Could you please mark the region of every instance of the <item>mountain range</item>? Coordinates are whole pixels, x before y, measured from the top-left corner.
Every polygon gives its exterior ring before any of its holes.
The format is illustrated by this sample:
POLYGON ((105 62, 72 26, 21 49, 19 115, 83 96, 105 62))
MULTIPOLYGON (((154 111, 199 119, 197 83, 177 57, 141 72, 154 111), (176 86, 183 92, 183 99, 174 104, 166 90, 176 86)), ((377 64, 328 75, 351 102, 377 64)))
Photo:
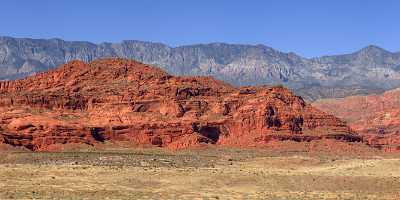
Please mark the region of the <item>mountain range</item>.
POLYGON ((236 86, 251 85, 274 85, 281 84, 290 88, 297 94, 310 101, 322 98, 343 97, 352 95, 376 93, 385 91, 400 86, 400 52, 390 52, 379 47, 372 45, 350 54, 309 58, 305 58, 293 53, 285 53, 264 45, 249 45, 218 43, 202 44, 173 47, 160 43, 127 40, 119 43, 104 43, 96 44, 88 42, 72 41, 66 41, 59 39, 39 39, 0 37, 0 79, 7 80, 17 79, 45 71, 73 60, 79 60, 87 62, 100 58, 109 57, 116 57, 132 59, 145 63, 162 67, 168 72, 175 75, 193 75, 212 76, 218 79, 226 81, 236 86))

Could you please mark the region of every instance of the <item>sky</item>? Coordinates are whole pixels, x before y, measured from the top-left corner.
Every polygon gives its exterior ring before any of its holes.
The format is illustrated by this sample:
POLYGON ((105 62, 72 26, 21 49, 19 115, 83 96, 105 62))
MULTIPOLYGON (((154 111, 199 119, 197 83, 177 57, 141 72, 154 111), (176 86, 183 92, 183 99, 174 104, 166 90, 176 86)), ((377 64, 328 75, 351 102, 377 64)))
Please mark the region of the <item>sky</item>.
POLYGON ((203 43, 222 42, 238 44, 263 44, 285 52, 294 52, 305 57, 340 54, 353 52, 368 45, 376 45, 393 52, 400 52, 400 0, 395 0, 2 0, 0 16, 0 36, 39 38, 60 38, 65 40, 82 41, 88 41, 96 43, 107 42, 119 42, 123 40, 138 40, 159 42, 174 46, 203 43))

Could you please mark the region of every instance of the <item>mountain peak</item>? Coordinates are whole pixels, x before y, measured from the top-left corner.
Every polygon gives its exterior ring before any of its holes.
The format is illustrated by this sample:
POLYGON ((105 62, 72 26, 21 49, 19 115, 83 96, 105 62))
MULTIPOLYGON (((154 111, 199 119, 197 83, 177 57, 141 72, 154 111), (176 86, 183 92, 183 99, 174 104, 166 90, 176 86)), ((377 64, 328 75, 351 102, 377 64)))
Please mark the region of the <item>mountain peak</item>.
POLYGON ((374 45, 369 45, 365 47, 358 51, 357 53, 365 53, 370 54, 385 53, 390 53, 390 52, 378 46, 374 45))

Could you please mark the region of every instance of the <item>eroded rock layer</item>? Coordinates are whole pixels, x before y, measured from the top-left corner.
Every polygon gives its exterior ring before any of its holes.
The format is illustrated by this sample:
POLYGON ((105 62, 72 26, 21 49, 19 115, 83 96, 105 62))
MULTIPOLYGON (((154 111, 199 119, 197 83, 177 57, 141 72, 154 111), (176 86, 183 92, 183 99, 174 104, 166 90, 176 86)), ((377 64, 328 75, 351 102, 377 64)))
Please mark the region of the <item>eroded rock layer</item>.
POLYGON ((338 99, 330 99, 320 100, 313 103, 314 106, 328 113, 330 113, 346 121, 352 129, 356 131, 362 135, 364 142, 372 146, 388 151, 400 151, 400 89, 394 89, 396 90, 391 90, 379 95, 355 96, 338 99))
POLYGON ((333 116, 320 111, 305 103, 302 98, 294 95, 288 89, 281 87, 248 87, 236 88, 210 77, 178 77, 172 76, 158 68, 125 59, 102 59, 88 63, 73 61, 54 70, 20 80, 0 82, 0 143, 24 147, 37 151, 57 150, 60 145, 73 143, 93 145, 107 141, 116 142, 125 142, 133 146, 157 146, 177 149, 198 146, 204 143, 231 146, 266 146, 274 142, 286 141, 305 142, 324 140, 331 140, 347 142, 360 142, 363 138, 351 132, 344 122, 333 116))

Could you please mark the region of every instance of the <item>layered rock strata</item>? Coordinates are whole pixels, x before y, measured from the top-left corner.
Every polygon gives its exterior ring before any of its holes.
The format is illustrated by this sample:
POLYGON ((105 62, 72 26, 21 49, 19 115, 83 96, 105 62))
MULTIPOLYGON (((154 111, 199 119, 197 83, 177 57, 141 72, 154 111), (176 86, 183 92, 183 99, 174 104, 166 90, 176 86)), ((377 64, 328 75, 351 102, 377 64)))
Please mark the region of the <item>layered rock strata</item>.
POLYGON ((53 70, 20 80, 0 82, 0 143, 16 146, 22 146, 35 151, 43 151, 56 150, 64 144, 81 144, 94 145, 105 142, 124 142, 134 146, 156 146, 177 149, 199 146, 205 144, 246 147, 257 146, 265 146, 273 142, 287 141, 304 142, 323 140, 334 140, 346 142, 361 142, 362 138, 351 132, 344 122, 309 105, 300 97, 295 95, 284 87, 245 87, 237 88, 209 77, 182 77, 172 76, 158 68, 130 60, 109 58, 86 63, 79 61, 72 61, 53 70))

